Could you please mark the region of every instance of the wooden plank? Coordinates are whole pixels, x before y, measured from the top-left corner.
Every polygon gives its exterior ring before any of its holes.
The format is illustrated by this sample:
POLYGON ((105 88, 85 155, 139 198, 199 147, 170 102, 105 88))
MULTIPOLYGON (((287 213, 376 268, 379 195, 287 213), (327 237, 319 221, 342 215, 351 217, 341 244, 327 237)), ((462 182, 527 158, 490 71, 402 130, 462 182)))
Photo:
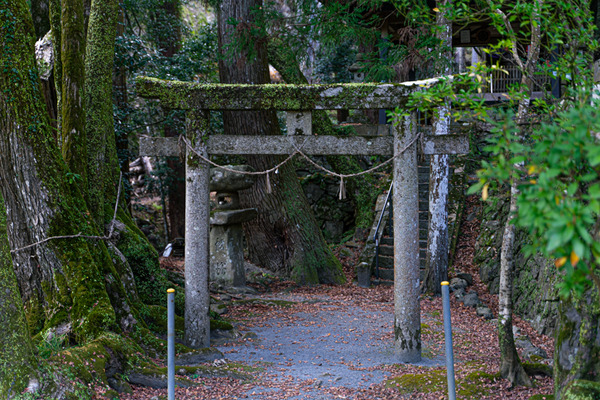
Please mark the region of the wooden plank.
MULTIPOLYGON (((341 137, 333 136, 250 136, 226 135, 213 135, 208 137, 207 148, 208 153, 217 155, 228 154, 259 154, 284 155, 291 154, 298 146, 306 155, 374 155, 391 156, 393 139, 389 136, 364 137, 360 136, 341 137)), ((468 137, 460 135, 434 136, 426 135, 423 140, 422 147, 424 154, 466 154, 469 150, 469 144, 468 137)), ((139 152, 141 156, 179 156, 178 138, 151 137, 140 137, 139 152)))
POLYGON ((431 86, 438 82, 437 78, 418 81, 392 84, 358 83, 317 85, 262 84, 264 85, 201 84, 189 82, 169 81, 146 77, 139 77, 136 81, 137 92, 142 97, 159 99, 163 107, 174 109, 241 110, 255 110, 262 109, 296 111, 319 109, 374 109, 402 107, 406 102, 409 94, 431 86))

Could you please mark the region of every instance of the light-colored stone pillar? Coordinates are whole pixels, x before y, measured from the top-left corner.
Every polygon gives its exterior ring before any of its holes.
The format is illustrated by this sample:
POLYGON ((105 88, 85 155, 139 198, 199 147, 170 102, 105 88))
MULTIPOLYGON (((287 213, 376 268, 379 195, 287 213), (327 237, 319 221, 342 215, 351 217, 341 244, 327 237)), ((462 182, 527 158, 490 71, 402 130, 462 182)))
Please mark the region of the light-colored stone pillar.
MULTIPOLYGON (((185 344, 192 348, 210 347, 210 329, 209 308, 210 304, 209 283, 209 166, 188 150, 186 154, 186 184, 185 247, 185 344)), ((208 136, 209 128, 209 112, 189 110, 187 114, 186 123, 186 136, 196 150, 205 157, 209 156, 203 139, 208 136)))
POLYGON ((401 154, 398 154, 416 137, 416 117, 413 112, 410 117, 405 118, 393 126, 394 144, 394 156, 398 155, 394 161, 393 171, 394 187, 393 191, 394 235, 394 301, 395 319, 394 323, 395 339, 395 352, 400 362, 409 363, 415 363, 421 360, 420 304, 419 300, 420 292, 419 278, 418 215, 418 181, 417 158, 417 143, 415 142, 401 154))

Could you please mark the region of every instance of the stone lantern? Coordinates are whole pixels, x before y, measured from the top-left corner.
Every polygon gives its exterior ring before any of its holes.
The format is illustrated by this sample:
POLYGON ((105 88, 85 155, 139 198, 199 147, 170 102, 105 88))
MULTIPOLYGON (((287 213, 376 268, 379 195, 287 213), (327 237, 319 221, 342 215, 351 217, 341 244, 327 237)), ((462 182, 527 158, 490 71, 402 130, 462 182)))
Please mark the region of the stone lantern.
MULTIPOLYGON (((210 170, 210 190, 216 192, 216 205, 210 216, 210 280, 230 287, 236 287, 245 286, 246 281, 244 267, 243 238, 242 223, 249 221, 256 217, 258 211, 254 208, 240 209, 238 191, 250 188, 256 180, 256 176, 236 173, 217 168, 210 170)), ((251 171, 251 167, 246 165, 238 165, 236 166, 225 166, 229 169, 240 171, 251 171)))
POLYGON ((348 71, 353 74, 352 75, 353 79, 351 80, 355 83, 362 83, 364 80, 365 76, 364 72, 360 72, 363 67, 362 63, 363 59, 362 55, 358 54, 356 57, 356 61, 351 65, 348 67, 348 71))

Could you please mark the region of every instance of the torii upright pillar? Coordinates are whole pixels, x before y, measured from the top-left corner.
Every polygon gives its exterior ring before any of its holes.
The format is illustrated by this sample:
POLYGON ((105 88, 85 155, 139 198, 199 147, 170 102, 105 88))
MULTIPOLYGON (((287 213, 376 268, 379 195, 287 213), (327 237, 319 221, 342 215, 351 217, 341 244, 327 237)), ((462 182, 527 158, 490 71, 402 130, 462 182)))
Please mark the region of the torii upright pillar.
MULTIPOLYGON (((209 217, 210 213, 209 196, 209 166, 186 148, 186 174, 185 247, 185 286, 186 290, 185 305, 185 343, 188 347, 195 348, 210 347, 210 331, 209 310, 210 304, 209 281, 209 217)), ((209 118, 209 111, 188 110, 186 121, 186 136, 196 151, 206 157, 208 155, 204 139, 208 136, 209 118)))
POLYGON ((393 221, 394 235, 394 316, 395 352, 401 362, 413 363, 421 361, 420 316, 419 254, 418 199, 418 182, 416 128, 416 119, 414 113, 393 124, 393 150, 395 158, 393 164, 393 207, 394 217, 393 221))

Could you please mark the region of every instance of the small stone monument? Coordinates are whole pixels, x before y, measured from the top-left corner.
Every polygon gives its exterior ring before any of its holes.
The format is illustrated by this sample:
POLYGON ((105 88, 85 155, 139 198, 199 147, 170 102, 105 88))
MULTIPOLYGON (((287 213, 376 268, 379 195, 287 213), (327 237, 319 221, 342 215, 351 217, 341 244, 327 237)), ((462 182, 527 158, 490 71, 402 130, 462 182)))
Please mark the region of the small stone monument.
MULTIPOLYGON (((239 209, 239 198, 238 191, 249 188, 254 184, 256 177, 252 175, 240 174, 214 167, 210 172, 210 190, 216 192, 216 205, 210 216, 210 281, 219 283, 225 286, 236 287, 245 286, 246 281, 244 268, 242 223, 251 220, 257 216, 257 210, 252 208, 244 209, 239 209)), ((240 171, 251 171, 251 167, 247 165, 238 165, 236 166, 225 166, 229 169, 240 171)))

